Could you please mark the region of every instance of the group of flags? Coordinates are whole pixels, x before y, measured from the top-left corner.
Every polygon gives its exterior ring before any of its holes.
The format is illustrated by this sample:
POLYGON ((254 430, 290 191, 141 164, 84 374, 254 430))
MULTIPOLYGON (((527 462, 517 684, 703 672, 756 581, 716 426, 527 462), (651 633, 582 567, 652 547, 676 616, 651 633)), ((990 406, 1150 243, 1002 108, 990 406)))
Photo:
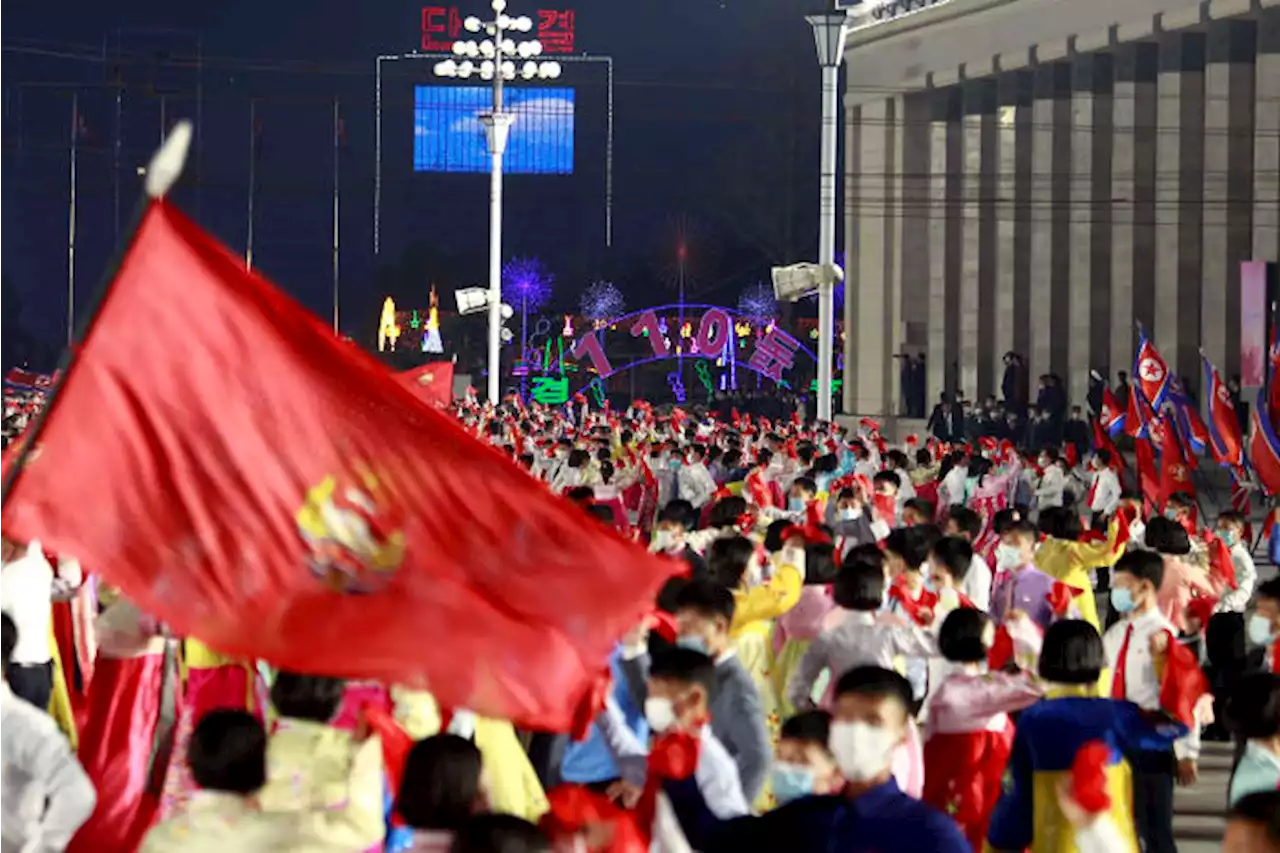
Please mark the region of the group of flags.
POLYGON ((1158 511, 1175 491, 1196 494, 1191 474, 1200 455, 1207 453, 1219 465, 1229 470, 1233 481, 1232 506, 1247 511, 1251 477, 1268 497, 1280 494, 1280 443, 1275 428, 1280 419, 1280 324, 1273 324, 1269 346, 1267 376, 1251 414, 1246 436, 1232 397, 1217 368, 1202 352, 1207 420, 1141 327, 1127 403, 1122 405, 1111 388, 1104 389, 1102 409, 1094 429, 1094 446, 1110 449, 1118 461, 1113 439, 1122 433, 1133 437, 1139 486, 1149 506, 1158 511))

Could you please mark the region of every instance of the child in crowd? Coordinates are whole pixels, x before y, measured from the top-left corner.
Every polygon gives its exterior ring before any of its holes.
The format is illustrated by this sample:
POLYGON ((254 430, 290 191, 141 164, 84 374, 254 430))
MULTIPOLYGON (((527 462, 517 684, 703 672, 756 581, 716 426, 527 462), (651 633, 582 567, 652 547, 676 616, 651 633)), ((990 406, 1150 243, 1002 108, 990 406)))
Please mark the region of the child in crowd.
POLYGON ((923 799, 956 819, 975 850, 980 850, 986 835, 988 821, 1001 792, 1001 784, 1013 739, 1013 726, 1008 715, 1028 707, 1040 698, 1040 692, 1026 676, 986 672, 986 660, 994 639, 994 626, 986 614, 976 609, 964 608, 952 611, 943 622, 939 636, 939 648, 953 669, 931 695, 924 745, 925 781, 923 799))
POLYGON ((772 778, 772 789, 778 804, 783 805, 805 796, 835 794, 839 792, 844 783, 829 747, 830 737, 831 714, 823 710, 809 710, 792 716, 783 723, 777 748, 772 778))
POLYGON ((997 626, 1004 624, 1015 611, 1023 612, 1043 631, 1058 617, 1053 598, 1071 594, 1054 589, 1059 584, 1054 578, 1035 567, 1037 538, 1037 529, 1029 521, 1019 520, 1009 523, 1000 536, 1000 545, 996 548, 997 576, 993 589, 989 613, 997 626))
POLYGON ((1219 611, 1243 613, 1247 607, 1257 581, 1257 572, 1250 550, 1250 543, 1246 536, 1247 520, 1243 514, 1234 510, 1227 510, 1219 514, 1216 525, 1217 536, 1228 549, 1234 571, 1236 588, 1224 590, 1218 605, 1219 611))
POLYGON ((1243 754, 1232 775, 1229 794, 1230 803, 1234 805, 1244 797, 1254 792, 1280 790, 1280 676, 1265 672, 1249 675, 1237 682, 1227 702, 1228 725, 1235 737, 1244 743, 1243 754))
POLYGON ((474 815, 488 810, 488 802, 482 782, 482 755, 472 741, 452 734, 437 734, 416 742, 408 753, 395 803, 395 811, 413 832, 411 845, 406 849, 419 853, 449 853, 455 840, 455 835, 474 815))
POLYGON ((944 535, 951 537, 960 537, 971 546, 971 559, 968 571, 956 577, 958 588, 978 609, 985 610, 989 607, 992 583, 992 573, 986 559, 972 547, 983 533, 983 524, 981 516, 971 508, 961 505, 954 505, 949 508, 943 528, 944 535))

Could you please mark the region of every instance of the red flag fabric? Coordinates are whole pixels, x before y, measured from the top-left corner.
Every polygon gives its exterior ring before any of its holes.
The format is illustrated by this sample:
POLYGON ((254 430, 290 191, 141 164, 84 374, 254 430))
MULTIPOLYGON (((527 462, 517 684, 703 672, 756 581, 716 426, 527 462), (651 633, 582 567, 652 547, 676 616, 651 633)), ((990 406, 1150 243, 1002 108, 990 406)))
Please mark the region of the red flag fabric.
POLYGON ((1111 762, 1111 749, 1104 741, 1096 740, 1085 743, 1078 749, 1071 768, 1072 797, 1087 814, 1100 814, 1110 809, 1111 799, 1107 785, 1106 768, 1111 762))
POLYGON ((1102 426, 1110 436, 1114 437, 1124 429, 1126 420, 1126 408, 1120 404, 1111 387, 1104 387, 1103 392, 1101 410, 1099 417, 1102 426))
POLYGON ((92 566, 143 610, 232 657, 258 658, 288 669, 429 688, 443 707, 461 707, 531 728, 567 730, 579 704, 593 696, 612 645, 645 613, 674 566, 630 543, 561 499, 452 419, 423 405, 373 358, 335 338, 329 327, 259 276, 178 211, 161 202, 148 209, 51 410, 38 444, 4 502, 4 532, 19 541, 34 539, 92 566))
POLYGON ((1215 461, 1225 467, 1239 468, 1244 462, 1243 441, 1239 419, 1229 392, 1218 371, 1208 358, 1203 358, 1208 404, 1208 423, 1209 449, 1215 461))
POLYGON ((1173 718, 1188 726, 1196 725, 1194 710, 1196 704, 1209 689, 1207 680, 1200 668, 1195 653, 1178 641, 1176 636, 1166 630, 1166 651, 1163 656, 1163 667, 1157 656, 1157 671, 1161 670, 1160 707, 1173 718))
POLYGON ((1140 489, 1143 495, 1149 511, 1161 505, 1160 490, 1161 485, 1160 474, 1156 471, 1155 455, 1149 439, 1140 437, 1135 439, 1134 444, 1140 489))
POLYGON ((409 388, 423 401, 438 408, 446 408, 451 404, 454 364, 450 361, 428 363, 404 372, 396 374, 396 379, 403 385, 409 388))
POLYGON ((1280 438, 1276 433, 1275 425, 1267 414, 1267 397, 1268 389, 1264 387, 1259 392, 1256 403, 1250 414, 1251 428, 1248 442, 1249 460, 1260 484, 1265 493, 1272 496, 1280 494, 1280 438))
POLYGON ((1125 467, 1124 456, 1120 453, 1111 436, 1106 430, 1103 422, 1100 418, 1092 421, 1093 437, 1093 449, 1098 450, 1107 450, 1110 456, 1109 466, 1122 480, 1125 467))
POLYGON ((1179 491, 1195 496, 1196 491, 1184 450, 1182 441, 1170 430, 1161 458, 1161 473, 1158 508, 1162 510, 1169 497, 1179 491))

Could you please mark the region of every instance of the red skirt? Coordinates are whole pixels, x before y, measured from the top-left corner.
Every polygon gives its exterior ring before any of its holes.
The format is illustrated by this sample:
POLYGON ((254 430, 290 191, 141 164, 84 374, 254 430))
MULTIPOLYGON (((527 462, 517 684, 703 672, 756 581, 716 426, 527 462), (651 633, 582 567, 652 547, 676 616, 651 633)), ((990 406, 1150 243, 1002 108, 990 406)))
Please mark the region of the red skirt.
POLYGON ((1011 724, 1002 732, 981 731, 965 733, 933 734, 924 746, 925 781, 922 799, 955 819, 975 850, 982 850, 991 814, 1001 794, 1002 777, 1011 751, 1013 728, 1011 724))
MULTIPOLYGON (((80 739, 79 758, 97 793, 96 809, 68 846, 67 853, 135 853, 153 822, 159 805, 160 787, 151 772, 151 757, 160 718, 162 685, 164 680, 164 655, 156 653, 130 658, 98 657, 88 696, 88 714, 80 739)), ((176 702, 178 686, 174 678, 173 688, 176 702)))

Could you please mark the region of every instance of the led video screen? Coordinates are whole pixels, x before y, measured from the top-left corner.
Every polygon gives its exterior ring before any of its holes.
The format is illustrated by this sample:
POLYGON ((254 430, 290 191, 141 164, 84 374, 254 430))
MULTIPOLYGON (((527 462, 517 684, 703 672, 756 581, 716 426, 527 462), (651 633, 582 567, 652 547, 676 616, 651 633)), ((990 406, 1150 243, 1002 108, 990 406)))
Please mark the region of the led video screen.
MULTIPOLYGON (((415 86, 413 163, 415 172, 469 173, 489 171, 490 165, 486 137, 479 115, 492 107, 492 90, 487 86, 415 86)), ((504 91, 504 107, 516 117, 509 131, 503 162, 504 173, 547 174, 572 174, 574 165, 574 88, 513 87, 504 91)))

